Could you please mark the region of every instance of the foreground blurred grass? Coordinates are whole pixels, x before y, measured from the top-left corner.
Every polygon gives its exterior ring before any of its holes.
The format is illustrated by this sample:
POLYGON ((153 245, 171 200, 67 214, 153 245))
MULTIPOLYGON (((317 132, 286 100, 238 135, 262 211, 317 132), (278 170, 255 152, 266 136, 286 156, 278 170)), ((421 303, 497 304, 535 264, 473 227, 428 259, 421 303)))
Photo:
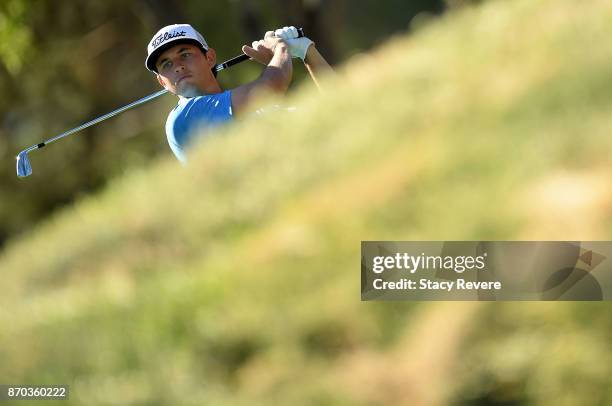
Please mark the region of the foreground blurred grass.
POLYGON ((0 383, 70 383, 72 404, 523 404, 600 405, 611 403, 612 325, 608 304, 544 303, 363 303, 359 301, 360 240, 612 239, 610 137, 612 105, 612 5, 602 0, 579 5, 569 1, 498 2, 451 16, 409 39, 399 38, 373 54, 353 59, 323 97, 306 88, 292 101, 300 107, 299 113, 247 120, 204 142, 185 171, 169 160, 118 179, 101 195, 88 198, 41 226, 34 234, 10 244, 0 259, 4 288, 0 303, 0 383))

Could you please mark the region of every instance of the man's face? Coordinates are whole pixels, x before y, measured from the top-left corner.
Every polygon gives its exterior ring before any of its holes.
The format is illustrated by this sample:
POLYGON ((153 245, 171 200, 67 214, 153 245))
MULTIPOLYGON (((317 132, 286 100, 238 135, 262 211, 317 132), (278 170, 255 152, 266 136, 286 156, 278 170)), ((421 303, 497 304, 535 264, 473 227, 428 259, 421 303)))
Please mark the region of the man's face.
POLYGON ((211 70, 215 63, 215 55, 214 50, 209 49, 205 55, 197 46, 190 44, 178 44, 168 49, 160 55, 156 63, 156 67, 158 72, 157 76, 159 83, 172 93, 187 97, 193 97, 201 94, 211 83, 216 81, 211 70))

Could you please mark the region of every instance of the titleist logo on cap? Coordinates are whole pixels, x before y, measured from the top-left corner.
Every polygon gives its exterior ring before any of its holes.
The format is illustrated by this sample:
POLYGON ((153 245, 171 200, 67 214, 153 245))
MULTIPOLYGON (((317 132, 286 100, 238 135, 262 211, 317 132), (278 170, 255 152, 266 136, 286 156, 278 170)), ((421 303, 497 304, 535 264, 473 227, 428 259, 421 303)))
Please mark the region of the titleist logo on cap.
POLYGON ((171 33, 165 32, 164 34, 160 34, 158 37, 154 38, 151 44, 154 48, 158 47, 160 45, 164 42, 170 39, 178 37, 185 36, 187 32, 183 31, 176 31, 171 33))

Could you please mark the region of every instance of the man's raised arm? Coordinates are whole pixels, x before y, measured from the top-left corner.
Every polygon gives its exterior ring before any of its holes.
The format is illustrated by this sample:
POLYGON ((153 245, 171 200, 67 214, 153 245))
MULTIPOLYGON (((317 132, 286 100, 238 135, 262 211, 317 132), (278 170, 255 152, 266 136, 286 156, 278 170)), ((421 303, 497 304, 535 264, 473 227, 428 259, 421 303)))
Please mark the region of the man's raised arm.
POLYGON ((333 69, 315 47, 315 43, 307 37, 300 37, 297 29, 292 26, 280 28, 274 31, 275 36, 284 39, 288 45, 292 57, 301 59, 304 63, 311 78, 319 90, 322 90, 318 80, 317 76, 333 73, 333 69))
POLYGON ((285 93, 291 81, 293 70, 291 56, 288 46, 285 41, 280 38, 274 36, 274 32, 268 31, 263 40, 254 42, 253 47, 243 46, 243 52, 254 59, 260 59, 262 55, 272 55, 272 56, 262 74, 254 81, 238 87, 232 91, 232 108, 234 114, 239 114, 243 112, 254 95, 261 91, 269 91, 279 93, 285 93))

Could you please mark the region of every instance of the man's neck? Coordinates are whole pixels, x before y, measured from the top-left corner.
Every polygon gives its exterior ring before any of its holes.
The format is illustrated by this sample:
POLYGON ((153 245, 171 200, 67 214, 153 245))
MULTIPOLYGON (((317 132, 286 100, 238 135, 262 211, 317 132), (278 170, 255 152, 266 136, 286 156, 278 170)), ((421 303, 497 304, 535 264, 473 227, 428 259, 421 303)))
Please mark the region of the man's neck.
POLYGON ((224 91, 216 80, 208 84, 203 89, 195 87, 192 87, 188 89, 185 89, 183 93, 179 95, 178 94, 179 98, 190 98, 207 95, 222 93, 224 91))

